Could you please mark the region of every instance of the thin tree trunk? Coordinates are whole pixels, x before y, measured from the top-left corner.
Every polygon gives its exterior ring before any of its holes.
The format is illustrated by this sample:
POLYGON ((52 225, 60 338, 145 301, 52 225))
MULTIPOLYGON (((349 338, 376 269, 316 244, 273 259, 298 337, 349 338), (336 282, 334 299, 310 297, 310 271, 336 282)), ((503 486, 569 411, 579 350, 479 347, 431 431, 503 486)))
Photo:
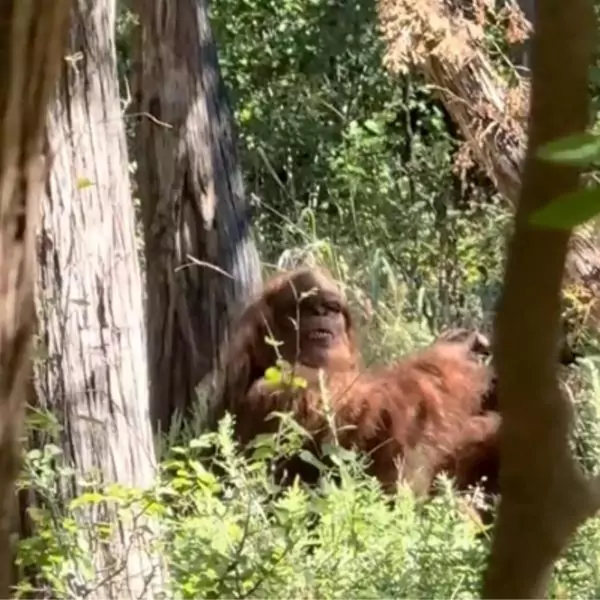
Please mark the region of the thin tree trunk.
MULTIPOLYGON (((153 482, 155 459, 150 421, 141 278, 134 234, 134 212, 128 177, 128 161, 117 79, 115 40, 115 0, 76 0, 73 6, 68 55, 63 64, 60 85, 50 112, 48 135, 51 158, 51 169, 44 206, 39 250, 38 313, 41 341, 48 357, 39 364, 36 382, 38 403, 54 412, 64 428, 62 443, 66 461, 76 467, 77 480, 96 475, 102 482, 144 487, 153 482)), ((108 544, 90 540, 96 575, 94 582, 77 581, 90 592, 89 597, 110 598, 152 597, 153 584, 160 585, 160 571, 146 551, 141 521, 135 531, 123 523, 118 523, 115 507, 104 506, 99 517, 114 526, 114 535, 108 544)), ((75 481, 72 489, 64 489, 65 503, 78 488, 75 481)), ((93 518, 90 510, 81 513, 82 525, 93 518)))
POLYGON ((558 387, 557 352, 560 329, 561 286, 571 231, 537 229, 529 224, 531 214, 561 194, 577 190, 580 170, 537 160, 535 154, 540 145, 564 136, 584 131, 589 120, 588 71, 593 51, 595 22, 591 0, 545 0, 539 3, 532 59, 532 92, 529 141, 521 193, 518 203, 514 235, 510 241, 502 297, 497 316, 494 352, 503 422, 501 434, 500 479, 502 494, 483 591, 485 598, 544 598, 554 563, 566 546, 577 527, 600 507, 598 482, 588 483, 570 449, 571 406, 558 387))
POLYGON ((55 84, 64 50, 70 3, 65 0, 39 4, 30 0, 0 0, 0 54, 2 61, 0 72, 0 412, 0 560, 0 598, 10 598, 12 551, 10 541, 14 504, 14 485, 21 463, 20 434, 31 374, 31 358, 30 347, 34 323, 35 229, 45 170, 43 160, 43 146, 45 119, 48 103, 55 84))
MULTIPOLYGON (((144 215, 148 292, 147 302, 152 412, 157 428, 167 429, 176 410, 184 414, 195 404, 197 383, 214 375, 220 346, 226 336, 231 315, 261 283, 258 254, 251 236, 249 206, 245 199, 230 111, 220 73, 205 0, 148 0, 137 4, 141 23, 141 65, 136 86, 141 116, 137 133, 138 180, 144 215)), ((219 407, 205 406, 204 420, 213 421, 219 407)))

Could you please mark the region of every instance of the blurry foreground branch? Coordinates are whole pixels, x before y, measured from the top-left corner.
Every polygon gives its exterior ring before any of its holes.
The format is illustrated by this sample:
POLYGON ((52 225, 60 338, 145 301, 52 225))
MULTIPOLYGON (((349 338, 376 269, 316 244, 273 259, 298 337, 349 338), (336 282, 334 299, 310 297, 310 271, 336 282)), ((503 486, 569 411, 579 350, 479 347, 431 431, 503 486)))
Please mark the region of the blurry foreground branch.
POLYGON ((580 181, 580 169, 542 161, 535 157, 538 147, 550 141, 586 130, 589 112, 588 71, 594 47, 595 19, 591 0, 542 0, 538 6, 532 56, 532 89, 528 148, 524 164, 523 183, 517 207, 514 234, 509 244, 503 294, 497 315, 494 354, 498 377, 500 406, 503 418, 501 437, 501 499, 483 592, 485 598, 547 598, 547 587, 554 563, 578 527, 599 508, 600 500, 597 483, 587 481, 569 447, 571 427, 571 405, 560 391, 557 374, 562 279, 572 231, 535 228, 529 221, 532 214, 564 193, 577 191, 580 181))
POLYGON ((31 0, 0 0, 0 120, 0 516, 0 598, 10 598, 11 558, 10 535, 15 480, 20 467, 20 433, 31 369, 30 346, 34 322, 34 285, 35 231, 39 201, 44 182, 45 168, 42 157, 47 106, 54 88, 63 54, 70 4, 68 0, 37 1, 31 0))

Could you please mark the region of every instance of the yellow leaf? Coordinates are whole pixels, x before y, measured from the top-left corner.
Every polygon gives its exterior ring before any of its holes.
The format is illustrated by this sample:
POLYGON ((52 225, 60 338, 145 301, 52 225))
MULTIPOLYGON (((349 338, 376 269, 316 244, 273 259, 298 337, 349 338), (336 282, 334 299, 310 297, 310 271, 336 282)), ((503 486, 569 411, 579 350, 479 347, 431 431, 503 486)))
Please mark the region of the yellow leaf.
POLYGON ((78 190, 81 190, 92 186, 95 185, 93 181, 92 182, 89 178, 83 177, 77 179, 76 186, 78 190))

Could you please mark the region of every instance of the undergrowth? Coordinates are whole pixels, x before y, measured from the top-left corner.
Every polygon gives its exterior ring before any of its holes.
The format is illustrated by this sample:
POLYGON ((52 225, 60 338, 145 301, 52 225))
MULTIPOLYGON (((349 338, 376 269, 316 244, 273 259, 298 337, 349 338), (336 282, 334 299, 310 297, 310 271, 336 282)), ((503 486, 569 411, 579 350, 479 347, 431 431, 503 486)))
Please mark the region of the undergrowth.
MULTIPOLYGON (((491 536, 469 507, 473 497, 453 491, 452 482, 440 476, 437 495, 429 500, 418 499, 402 486, 394 498, 384 497, 376 481, 365 474, 366 458, 335 446, 328 449, 333 467, 325 469, 318 489, 307 489, 298 484, 281 491, 274 482, 270 468, 272 458, 298 449, 302 432, 290 422, 277 436, 264 436, 257 442, 253 457, 242 457, 231 437, 231 418, 224 418, 217 433, 203 434, 199 422, 164 446, 155 484, 148 490, 130 490, 116 485, 86 489, 65 508, 61 506, 59 489, 73 473, 61 465, 61 450, 51 439, 59 433, 55 421, 38 414, 29 426, 45 430, 48 442, 42 450, 29 450, 20 486, 34 491, 43 501, 34 509, 35 534, 19 543, 18 562, 22 575, 34 568, 55 595, 66 598, 86 596, 106 574, 95 573, 88 548, 105 534, 99 522, 82 529, 76 512, 87 505, 118 504, 121 518, 130 520, 143 512, 157 523, 154 542, 168 569, 165 596, 171 598, 473 598, 477 596, 491 536), (216 470, 207 468, 206 456, 210 448, 216 470)), ((398 340, 403 339, 406 349, 426 343, 433 333, 418 323, 407 324, 402 314, 401 292, 387 286, 382 292, 387 308, 366 319, 363 300, 354 283, 362 275, 337 259, 324 245, 323 255, 314 256, 343 278, 353 310, 369 344, 385 331, 391 340, 371 356, 387 360, 402 352, 398 340)), ((600 457, 600 373, 598 357, 591 355, 565 373, 565 388, 576 408, 574 448, 587 469, 596 470, 600 457)), ((600 591, 600 519, 592 519, 581 528, 564 557, 557 564, 551 588, 552 598, 596 597, 600 591)), ((19 598, 32 593, 31 579, 23 577, 19 586, 19 598)))
MULTIPOLYGON (((35 566, 59 597, 82 597, 100 581, 82 550, 82 532, 73 515, 78 506, 116 501, 123 519, 143 513, 157 521, 156 548, 165 559, 169 574, 165 596, 175 598, 342 598, 355 597, 384 598, 476 598, 491 535, 469 511, 470 497, 453 492, 451 481, 440 476, 437 495, 430 500, 416 499, 408 489, 400 487, 395 498, 384 497, 376 481, 364 474, 365 458, 332 446, 328 452, 334 466, 324 472, 318 489, 306 489, 297 484, 281 492, 272 479, 269 461, 282 450, 273 436, 264 436, 250 459, 241 456, 231 438, 231 417, 224 418, 217 433, 202 435, 170 448, 162 460, 155 484, 150 490, 130 490, 117 486, 87 491, 74 500, 68 510, 61 510, 55 491, 57 480, 70 475, 51 468, 60 452, 53 446, 29 453, 22 484, 44 494, 45 507, 35 510, 36 536, 20 542, 18 557, 20 568, 35 566), (219 465, 219 477, 201 459, 209 448, 216 449, 212 459, 219 465)), ((600 519, 593 519, 582 528, 563 559, 558 562, 552 586, 553 597, 567 598, 596 597, 600 587, 600 519)), ((102 536, 99 524, 85 531, 87 536, 102 536)), ((32 589, 21 581, 19 598, 32 589)))

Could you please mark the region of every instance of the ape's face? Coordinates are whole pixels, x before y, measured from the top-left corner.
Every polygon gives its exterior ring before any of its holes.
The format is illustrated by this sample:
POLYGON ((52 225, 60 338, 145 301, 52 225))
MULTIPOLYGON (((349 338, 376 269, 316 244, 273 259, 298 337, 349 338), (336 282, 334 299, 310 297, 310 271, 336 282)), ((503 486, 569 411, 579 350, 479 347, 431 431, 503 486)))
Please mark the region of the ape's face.
POLYGON ((350 320, 347 306, 335 284, 316 271, 306 270, 295 275, 271 301, 273 320, 272 327, 275 338, 282 343, 279 350, 284 359, 290 362, 298 362, 313 368, 326 367, 334 360, 345 354, 350 355, 350 320))

